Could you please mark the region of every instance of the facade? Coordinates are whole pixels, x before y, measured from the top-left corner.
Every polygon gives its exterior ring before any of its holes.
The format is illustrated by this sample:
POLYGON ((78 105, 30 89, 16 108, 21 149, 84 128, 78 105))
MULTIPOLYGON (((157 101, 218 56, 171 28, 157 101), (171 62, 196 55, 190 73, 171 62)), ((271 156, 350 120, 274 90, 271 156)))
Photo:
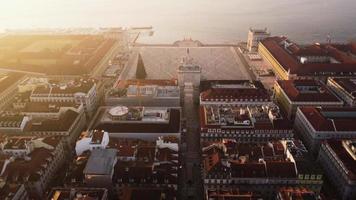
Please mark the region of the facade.
POLYGON ((29 117, 18 113, 8 113, 4 111, 0 111, 0 131, 2 132, 9 133, 13 133, 15 134, 20 133, 24 131, 26 125, 30 119, 29 117))
POLYGON ((157 106, 176 107, 180 107, 180 90, 177 83, 177 80, 119 80, 115 85, 113 89, 106 94, 105 101, 106 105, 113 106, 117 105, 136 106, 157 106))
POLYGON ((12 185, 6 185, 0 188, 0 199, 11 200, 29 200, 29 197, 24 184, 16 184, 12 185))
POLYGON ((207 81, 202 81, 200 87, 200 105, 228 105, 226 104, 235 105, 247 106, 250 105, 267 105, 272 103, 270 96, 260 81, 238 80, 211 80, 207 81))
POLYGON ((356 79, 350 78, 341 78, 332 77, 328 78, 327 84, 346 104, 346 105, 354 107, 356 106, 356 79))
POLYGON ((200 128, 201 140, 216 140, 218 141, 224 139, 235 139, 240 142, 260 142, 278 139, 289 139, 293 138, 293 128, 291 122, 281 115, 278 107, 274 105, 267 106, 253 106, 219 105, 206 105, 200 107, 200 128))
POLYGON ((164 136, 174 136, 179 137, 180 133, 180 109, 176 108, 158 107, 141 107, 139 106, 135 107, 117 106, 115 107, 104 107, 98 110, 98 114, 99 112, 97 123, 95 124, 93 129, 99 130, 103 130, 108 132, 110 137, 129 138, 143 139, 152 140, 156 140, 157 137, 164 136))
POLYGON ((247 50, 250 52, 257 52, 259 42, 263 40, 271 35, 268 31, 267 33, 267 28, 263 29, 254 29, 250 28, 248 33, 247 46, 247 50))
POLYGON ((287 114, 289 119, 294 119, 296 111, 298 107, 307 106, 337 107, 342 107, 345 103, 340 99, 324 84, 319 81, 315 80, 280 80, 276 82, 274 88, 274 97, 276 101, 287 114))
POLYGON ((242 191, 248 191, 254 193, 261 194, 262 198, 270 199, 274 198, 279 189, 283 187, 305 187, 319 194, 323 183, 321 171, 313 161, 307 154, 305 147, 298 141, 274 141, 256 144, 242 144, 231 140, 217 143, 208 143, 203 146, 203 161, 202 159, 204 185, 205 191, 210 190, 226 190, 238 188, 242 191))
POLYGON ((319 156, 319 159, 323 166, 329 181, 331 182, 339 194, 342 200, 352 200, 356 198, 356 158, 356 140, 328 140, 322 144, 319 156))
POLYGON ((63 137, 47 137, 39 138, 19 136, 10 136, 2 138, 1 145, 1 154, 7 156, 3 163, 0 178, 0 184, 2 188, 6 187, 10 189, 14 185, 19 184, 20 187, 22 183, 26 191, 22 191, 22 189, 18 188, 19 195, 19 199, 26 199, 26 194, 27 192, 30 199, 42 199, 44 193, 48 188, 50 182, 63 164, 65 159, 65 153, 64 149, 65 143, 63 137))
POLYGON ((1 109, 9 103, 15 95, 17 91, 18 90, 17 85, 26 78, 23 74, 13 73, 10 73, 6 74, 0 74, 0 109, 1 109))
POLYGON ((276 200, 292 200, 296 199, 301 200, 325 200, 325 198, 324 198, 318 194, 317 194, 313 191, 309 190, 305 188, 283 188, 277 193, 276 198, 276 200))
POLYGON ((47 200, 79 200, 83 199, 107 200, 108 198, 108 190, 104 188, 61 188, 57 187, 59 188, 53 188, 47 197, 47 200))
POLYGON ((315 77, 326 78, 332 76, 354 76, 356 73, 356 61, 354 57, 356 54, 356 49, 354 43, 340 44, 319 44, 319 43, 308 45, 299 45, 292 42, 285 37, 270 37, 263 40, 259 43, 258 51, 262 58, 271 65, 278 78, 283 80, 296 79, 312 79, 315 77))
POLYGON ((124 188, 120 188, 119 197, 119 199, 124 200, 142 199, 157 200, 176 200, 177 198, 177 192, 173 190, 175 189, 160 187, 161 188, 155 187, 122 187, 124 188))
POLYGON ((305 144, 311 152, 316 156, 320 148, 320 144, 325 140, 330 139, 356 139, 356 128, 355 124, 356 116, 356 109, 352 108, 330 108, 308 107, 304 107, 302 108, 298 108, 294 125, 296 130, 299 132, 302 137, 305 144))
POLYGON ((183 57, 181 64, 182 65, 179 65, 177 70, 178 78, 178 86, 182 88, 183 86, 184 88, 185 83, 192 83, 194 87, 199 87, 201 78, 201 74, 202 70, 201 66, 197 65, 193 63, 193 59, 189 54, 189 47, 187 50, 187 56, 183 57))
POLYGON ((237 188, 232 188, 234 189, 213 189, 207 190, 205 195, 205 199, 210 200, 242 200, 263 200, 263 198, 259 195, 255 193, 247 191, 242 191, 237 188))

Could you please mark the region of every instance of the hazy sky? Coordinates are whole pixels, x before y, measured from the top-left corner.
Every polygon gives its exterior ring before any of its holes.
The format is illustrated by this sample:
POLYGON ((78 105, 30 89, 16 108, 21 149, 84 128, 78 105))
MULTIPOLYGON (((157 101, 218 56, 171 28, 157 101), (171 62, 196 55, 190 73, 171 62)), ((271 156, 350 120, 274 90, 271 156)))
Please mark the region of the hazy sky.
POLYGON ((289 35, 297 39, 311 40, 315 38, 322 38, 329 33, 337 39, 344 39, 355 37, 356 27, 356 0, 0 0, 0 29, 13 28, 52 27, 79 27, 126 26, 154 26, 156 32, 153 40, 169 42, 187 36, 191 36, 198 39, 206 40, 227 41, 245 39, 248 27, 267 27, 271 29, 272 33, 289 35))

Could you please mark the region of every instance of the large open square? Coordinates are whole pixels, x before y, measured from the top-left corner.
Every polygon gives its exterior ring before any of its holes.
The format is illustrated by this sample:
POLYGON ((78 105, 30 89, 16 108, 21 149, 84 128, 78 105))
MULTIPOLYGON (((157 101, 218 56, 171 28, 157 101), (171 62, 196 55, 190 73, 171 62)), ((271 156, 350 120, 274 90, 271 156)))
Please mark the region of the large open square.
MULTIPOLYGON (((250 79, 249 75, 233 47, 223 46, 211 46, 207 47, 189 47, 189 54, 193 59, 193 63, 202 66, 202 80, 214 80, 223 79, 227 80, 242 79, 250 79)), ((136 47, 132 50, 137 54, 130 59, 134 59, 129 64, 129 69, 127 79, 135 78, 136 67, 137 63, 137 55, 141 53, 147 74, 147 79, 168 79, 177 78, 177 68, 180 64, 184 56, 187 56, 187 47, 159 46, 146 46, 142 47, 136 47)))

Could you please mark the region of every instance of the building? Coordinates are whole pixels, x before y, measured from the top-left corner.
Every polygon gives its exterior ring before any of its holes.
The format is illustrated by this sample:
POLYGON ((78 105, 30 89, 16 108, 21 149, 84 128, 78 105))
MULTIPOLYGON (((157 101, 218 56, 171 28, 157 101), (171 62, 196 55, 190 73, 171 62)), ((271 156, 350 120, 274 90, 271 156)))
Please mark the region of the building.
POLYGON ((283 80, 296 79, 312 79, 316 77, 319 77, 323 79, 332 76, 352 76, 356 75, 356 61, 355 57, 356 53, 356 46, 354 43, 338 44, 330 44, 332 43, 323 44, 299 45, 292 42, 285 37, 281 36, 282 37, 270 37, 263 40, 259 43, 258 51, 262 58, 271 65, 278 78, 283 80))
POLYGON ((276 82, 274 88, 274 97, 277 102, 281 107, 282 110, 287 114, 289 119, 294 119, 297 108, 303 106, 311 106, 334 107, 343 107, 344 102, 340 99, 329 89, 324 84, 319 81, 315 80, 280 80, 276 82))
POLYGON ((22 115, 26 116, 30 118, 58 118, 67 111, 71 110, 78 113, 83 113, 84 109, 83 104, 77 104, 74 102, 30 102, 30 92, 25 92, 23 93, 19 93, 15 95, 11 104, 3 109, 8 113, 18 113, 22 115))
POLYGON ((200 83, 201 76, 202 70, 201 66, 197 65, 193 63, 193 59, 190 55, 189 48, 187 48, 187 54, 186 56, 182 58, 181 64, 179 65, 177 70, 178 78, 178 86, 182 88, 183 86, 184 88, 185 83, 192 83, 194 87, 199 87, 200 83))
POLYGON ((346 105, 354 107, 356 106, 356 79, 351 78, 331 77, 329 78, 328 79, 327 84, 346 104, 346 105))
POLYGON ((210 81, 201 81, 200 90, 200 105, 228 105, 226 104, 235 105, 267 105, 272 103, 270 96, 260 81, 238 80, 214 80, 210 81))
POLYGON ((356 109, 352 108, 331 108, 309 107, 301 107, 303 108, 298 108, 294 125, 296 130, 299 132, 303 139, 305 144, 311 152, 313 152, 316 156, 319 150, 321 142, 328 139, 356 139, 356 127, 355 123, 356 117, 356 109))
POLYGON ((238 188, 242 191, 248 191, 253 193, 260 194, 264 198, 269 199, 274 198, 279 189, 283 187, 305 187, 319 194, 323 182, 321 171, 312 159, 308 156, 307 151, 300 141, 274 141, 256 144, 256 143, 245 144, 230 140, 216 143, 205 143, 202 150, 203 154, 202 162, 204 185, 205 191, 210 190, 228 190, 238 188))
POLYGON ((177 192, 178 186, 178 179, 179 157, 178 138, 174 137, 160 137, 154 142, 141 140, 125 139, 113 139, 110 147, 118 149, 118 154, 119 160, 115 168, 115 179, 119 188, 132 187, 139 187, 143 189, 149 189, 153 188, 160 189, 164 188, 171 189, 175 192, 177 192))
POLYGON ((90 115, 94 112, 97 105, 98 97, 101 95, 97 95, 97 81, 93 79, 87 78, 82 78, 75 80, 62 82, 58 82, 52 81, 48 85, 36 87, 36 88, 32 90, 30 97, 30 102, 72 102, 78 104, 83 104, 85 112, 90 115))
POLYGON ((47 197, 47 200, 95 200, 107 200, 108 198, 108 190, 104 188, 81 188, 76 187, 72 188, 53 188, 47 197))
POLYGON ((27 193, 30 199, 42 199, 45 192, 48 188, 50 181, 52 181, 58 171, 62 166, 64 162, 66 154, 65 151, 65 142, 63 138, 58 136, 56 137, 41 137, 43 138, 28 136, 5 136, 1 138, 0 151, 4 159, 1 163, 0 185, 2 189, 6 189, 10 190, 3 193, 11 195, 12 191, 16 191, 15 195, 19 195, 19 199, 26 199, 27 193), (23 184, 26 191, 23 191, 21 184, 23 184))
POLYGON ((319 159, 323 166, 327 176, 328 180, 332 183, 336 190, 339 194, 340 199, 345 200, 351 200, 356 198, 356 140, 328 140, 322 144, 319 156, 319 159))
POLYGON ((263 29, 256 29, 250 28, 248 33, 247 46, 247 50, 250 52, 257 52, 258 46, 258 45, 260 42, 261 41, 268 37, 270 37, 271 34, 268 31, 267 33, 267 28, 263 29))
POLYGON ((259 195, 252 192, 246 191, 242 191, 237 188, 232 188, 234 189, 213 189, 207 190, 205 195, 205 199, 210 200, 263 200, 263 198, 259 195))
POLYGON ((68 110, 62 114, 58 117, 52 118, 33 118, 26 123, 23 133, 28 135, 47 136, 66 136, 66 139, 70 146, 74 144, 82 131, 86 124, 86 120, 85 116, 83 112, 79 113, 72 110, 68 110))
POLYGON ((91 151, 94 149, 106 149, 109 143, 109 136, 108 132, 95 130, 91 130, 93 131, 85 132, 84 131, 84 136, 79 140, 77 141, 75 149, 76 151, 77 156, 79 156, 86 151, 91 151))
POLYGON ((277 193, 276 198, 276 200, 292 200, 296 199, 301 200, 326 200, 320 195, 315 193, 315 192, 305 188, 283 188, 277 193))
POLYGON ((114 149, 93 149, 91 152, 89 159, 87 163, 83 172, 85 178, 84 181, 85 185, 93 187, 100 187, 111 188, 113 185, 112 179, 113 179, 114 172, 114 168, 116 164, 117 160, 116 153, 118 152, 114 149))
POLYGON ((152 188, 146 187, 141 187, 137 186, 139 187, 124 187, 120 189, 119 194, 119 199, 124 200, 137 200, 141 199, 158 200, 176 200, 177 198, 177 192, 173 190, 175 189, 170 188, 166 188, 150 187, 152 188))
POLYGON ((0 199, 11 200, 29 200, 29 197, 24 185, 25 184, 14 184, 8 185, 10 184, 3 186, 2 186, 0 190, 0 199))
POLYGON ((4 133, 22 133, 24 130, 26 125, 30 119, 29 117, 22 114, 9 112, 11 113, 9 113, 4 111, 0 111, 0 131, 4 133))
POLYGON ((235 139, 240 142, 260 142, 279 139, 289 139, 293 138, 293 130, 292 123, 281 114, 278 107, 272 104, 263 106, 259 105, 253 106, 242 106, 229 104, 227 105, 206 105, 200 107, 200 128, 201 140, 214 140, 218 141, 224 139, 235 139))
POLYGON ((117 105, 136 106, 155 106, 176 107, 180 107, 180 90, 177 83, 177 80, 119 80, 115 85, 113 89, 109 91, 106 95, 105 100, 106 105, 113 106, 117 105))
POLYGON ((115 107, 104 107, 98 110, 97 123, 95 124, 93 129, 99 130, 103 130, 109 133, 109 137, 132 138, 154 140, 158 137, 163 136, 174 136, 179 137, 180 133, 180 109, 176 108, 156 107, 141 107, 139 106, 135 107, 117 106, 115 107))
POLYGON ((23 74, 18 73, 14 73, 2 74, 1 72, 0 77, 0 109, 7 105, 12 99, 15 95, 17 91, 18 90, 17 85, 26 78, 23 74))

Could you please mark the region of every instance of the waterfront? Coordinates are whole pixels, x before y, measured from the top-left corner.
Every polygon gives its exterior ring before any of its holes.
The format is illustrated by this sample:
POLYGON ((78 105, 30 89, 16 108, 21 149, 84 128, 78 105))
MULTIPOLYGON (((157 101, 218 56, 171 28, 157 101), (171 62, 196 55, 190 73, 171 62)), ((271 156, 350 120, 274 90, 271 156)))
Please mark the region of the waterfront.
POLYGON ((345 41, 351 38, 356 38, 356 24, 354 10, 356 10, 356 2, 352 0, 300 0, 296 1, 288 0, 226 0, 222 1, 204 0, 177 0, 171 1, 153 0, 149 1, 141 0, 136 0, 128 2, 112 0, 98 1, 89 1, 84 0, 68 1, 52 0, 50 6, 47 0, 32 0, 29 4, 16 0, 6 0, 1 3, 4 12, 0 13, 0 29, 9 28, 60 27, 87 27, 122 26, 154 26, 155 33, 153 37, 143 37, 139 42, 154 43, 170 43, 188 37, 198 39, 204 43, 226 43, 246 40, 247 31, 249 27, 268 27, 276 35, 286 35, 294 41, 306 43, 312 41, 324 42, 329 33, 334 41, 345 41), (34 12, 33 7, 42 7, 34 12))

